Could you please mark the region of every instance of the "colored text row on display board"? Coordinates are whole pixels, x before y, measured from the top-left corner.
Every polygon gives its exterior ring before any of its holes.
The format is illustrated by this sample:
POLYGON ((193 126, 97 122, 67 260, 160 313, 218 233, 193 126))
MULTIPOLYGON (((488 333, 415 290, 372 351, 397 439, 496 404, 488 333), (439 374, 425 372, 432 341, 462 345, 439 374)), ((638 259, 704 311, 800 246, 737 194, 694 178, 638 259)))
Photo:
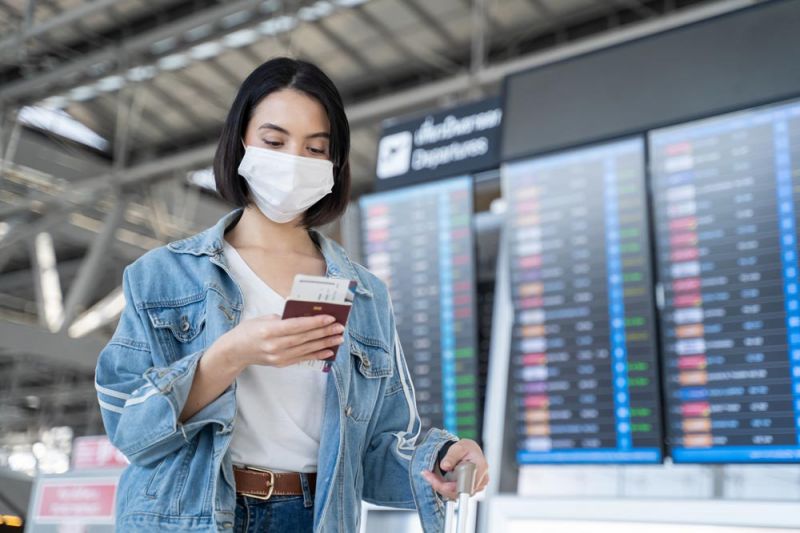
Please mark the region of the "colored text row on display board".
POLYGON ((469 176, 365 196, 360 199, 364 256, 367 267, 387 284, 392 301, 398 335, 413 379, 418 409, 423 428, 443 427, 463 438, 478 439, 480 409, 477 382, 478 374, 474 237, 472 223, 472 182, 469 176))
POLYGON ((654 463, 662 460, 654 308, 645 192, 644 143, 639 138, 510 163, 503 168, 503 195, 509 202, 508 240, 514 319, 511 353, 512 378, 509 385, 517 415, 517 459, 520 464, 553 463, 654 463))
POLYGON ((683 462, 800 462, 800 305, 797 240, 800 167, 800 102, 750 110, 655 131, 649 136, 657 239, 657 262, 664 298, 662 321, 668 432, 673 459, 683 462))

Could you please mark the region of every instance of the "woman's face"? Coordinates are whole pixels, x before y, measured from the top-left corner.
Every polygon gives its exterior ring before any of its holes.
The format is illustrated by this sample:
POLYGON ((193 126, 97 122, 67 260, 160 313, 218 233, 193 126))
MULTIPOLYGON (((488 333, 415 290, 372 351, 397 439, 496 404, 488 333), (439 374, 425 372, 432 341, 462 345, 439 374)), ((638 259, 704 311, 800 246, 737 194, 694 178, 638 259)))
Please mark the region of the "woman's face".
POLYGON ((244 140, 246 145, 274 150, 298 156, 322 159, 330 159, 330 124, 324 108, 317 100, 301 92, 291 89, 284 89, 272 93, 265 97, 255 108, 246 129, 244 140))

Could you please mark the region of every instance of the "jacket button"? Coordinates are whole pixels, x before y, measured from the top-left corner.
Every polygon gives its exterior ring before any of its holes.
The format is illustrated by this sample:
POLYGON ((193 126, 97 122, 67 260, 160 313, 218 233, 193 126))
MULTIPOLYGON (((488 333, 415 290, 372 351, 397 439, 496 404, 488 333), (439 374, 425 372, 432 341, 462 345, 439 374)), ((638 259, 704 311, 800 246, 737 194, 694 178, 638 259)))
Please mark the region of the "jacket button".
POLYGON ((370 363, 369 359, 366 359, 366 358, 362 360, 362 364, 365 368, 369 368, 370 367, 370 363))
POLYGON ((186 332, 190 329, 190 325, 186 316, 182 316, 181 319, 181 331, 186 332))
POLYGON ((345 410, 345 415, 349 417, 351 415, 352 411, 352 407, 348 405, 345 410))

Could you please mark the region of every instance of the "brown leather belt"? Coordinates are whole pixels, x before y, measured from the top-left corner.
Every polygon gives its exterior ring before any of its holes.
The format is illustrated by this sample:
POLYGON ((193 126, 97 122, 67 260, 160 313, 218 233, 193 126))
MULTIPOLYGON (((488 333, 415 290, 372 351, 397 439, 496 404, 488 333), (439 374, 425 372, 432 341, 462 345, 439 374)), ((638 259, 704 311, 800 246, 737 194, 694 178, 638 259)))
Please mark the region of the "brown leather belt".
MULTIPOLYGON (((281 473, 250 467, 243 467, 233 466, 234 476, 237 493, 256 498, 266 500, 272 496, 303 495, 303 490, 300 473, 281 473)), ((315 489, 316 473, 306 474, 308 479, 309 489, 313 493, 315 489)))

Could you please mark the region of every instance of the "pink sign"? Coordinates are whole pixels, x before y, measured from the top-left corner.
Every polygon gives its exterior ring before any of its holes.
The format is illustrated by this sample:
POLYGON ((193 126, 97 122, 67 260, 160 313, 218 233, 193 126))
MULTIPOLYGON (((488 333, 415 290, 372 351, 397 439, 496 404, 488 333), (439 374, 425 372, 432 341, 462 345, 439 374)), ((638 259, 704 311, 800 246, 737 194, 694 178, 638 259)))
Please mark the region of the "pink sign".
POLYGON ((68 521, 79 521, 85 523, 114 523, 115 498, 117 479, 104 479, 93 478, 75 479, 41 478, 37 488, 37 500, 34 521, 41 523, 68 521))
POLYGON ((111 444, 107 437, 103 436, 90 436, 77 438, 73 441, 72 460, 72 469, 76 470, 85 469, 116 468, 123 468, 127 466, 128 462, 124 455, 111 444))

